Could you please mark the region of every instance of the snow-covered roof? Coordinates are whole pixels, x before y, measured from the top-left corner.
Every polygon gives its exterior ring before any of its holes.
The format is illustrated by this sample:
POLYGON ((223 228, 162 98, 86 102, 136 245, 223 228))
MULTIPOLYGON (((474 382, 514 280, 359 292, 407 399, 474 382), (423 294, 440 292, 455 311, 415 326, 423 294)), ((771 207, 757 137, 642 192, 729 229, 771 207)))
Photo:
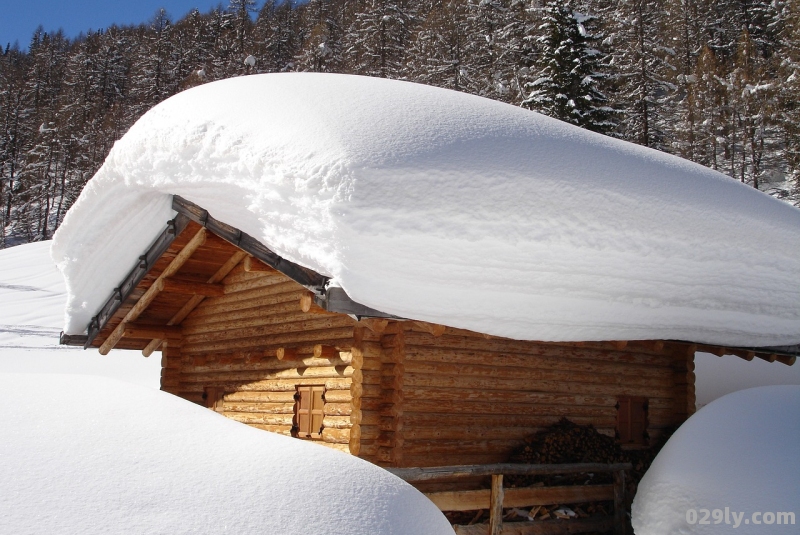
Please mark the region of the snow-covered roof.
POLYGON ((176 95, 146 113, 117 144, 66 217, 55 237, 52 254, 65 276, 69 295, 65 332, 79 334, 174 213, 170 197, 177 194, 209 211, 215 218, 248 233, 285 258, 332 278, 354 301, 390 314, 519 339, 551 341, 677 339, 725 345, 786 345, 800 342, 800 211, 714 171, 688 161, 597 134, 513 106, 462 93, 405 82, 342 75, 295 73, 241 77, 200 86, 176 95))

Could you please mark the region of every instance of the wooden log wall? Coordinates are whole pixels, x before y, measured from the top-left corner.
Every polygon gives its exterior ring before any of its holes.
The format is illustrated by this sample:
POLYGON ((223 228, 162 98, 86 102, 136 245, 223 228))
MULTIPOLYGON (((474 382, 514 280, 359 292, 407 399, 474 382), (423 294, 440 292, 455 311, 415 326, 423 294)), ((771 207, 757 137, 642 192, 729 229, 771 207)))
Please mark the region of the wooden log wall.
POLYGON ((510 453, 521 444, 524 438, 564 417, 578 424, 592 424, 603 434, 615 436, 617 396, 639 396, 648 398, 648 434, 654 442, 664 430, 680 424, 694 411, 693 372, 693 351, 691 346, 658 342, 542 343, 508 340, 450 328, 437 330, 419 322, 392 322, 380 334, 365 328, 354 350, 362 360, 357 378, 360 387, 353 386, 358 405, 353 422, 359 426, 357 455, 384 466, 428 466, 506 462, 510 453))
POLYGON ((300 285, 252 258, 246 258, 222 280, 223 294, 207 296, 181 324, 180 342, 166 341, 162 350, 163 360, 162 389, 204 406, 203 391, 209 387, 221 387, 224 391, 221 412, 227 417, 254 427, 287 435, 291 434, 296 387, 300 385, 324 385, 326 389, 322 437, 318 441, 333 448, 349 452, 351 422, 352 348, 355 321, 344 315, 329 313, 308 305, 308 291, 300 285))

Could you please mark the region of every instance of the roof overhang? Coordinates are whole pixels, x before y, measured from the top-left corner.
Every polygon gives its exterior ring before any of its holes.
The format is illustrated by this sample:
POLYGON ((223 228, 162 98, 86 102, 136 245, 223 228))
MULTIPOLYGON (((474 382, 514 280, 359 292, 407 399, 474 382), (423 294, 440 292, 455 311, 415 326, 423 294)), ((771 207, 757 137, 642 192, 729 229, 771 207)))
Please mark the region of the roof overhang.
MULTIPOLYGON (((357 319, 374 318, 405 319, 363 305, 351 299, 342 288, 329 286, 330 278, 284 258, 248 234, 215 218, 205 209, 177 195, 173 197, 172 207, 177 213, 176 217, 168 222, 165 228, 109 297, 98 313, 90 321, 85 335, 73 335, 61 334, 60 343, 66 345, 91 347, 100 333, 108 326, 109 322, 126 302, 130 303, 137 288, 142 295, 135 299, 135 305, 146 309, 149 289, 143 292, 139 286, 190 223, 198 224, 204 233, 209 232, 237 248, 243 255, 255 258, 309 290, 315 304, 326 311, 350 315, 357 319)), ((776 347, 731 347, 698 343, 680 340, 670 340, 670 342, 688 345, 690 350, 706 352, 719 356, 734 355, 749 361, 757 358, 770 362, 779 362, 791 366, 800 352, 800 345, 776 347)), ((177 261, 186 261, 198 245, 190 239, 166 270, 177 271, 181 267, 172 265, 177 261)), ((103 354, 114 345, 113 338, 122 336, 125 327, 122 321, 110 335, 111 341, 107 338, 101 347, 103 354)), ((165 273, 161 272, 157 280, 164 278, 165 273)))

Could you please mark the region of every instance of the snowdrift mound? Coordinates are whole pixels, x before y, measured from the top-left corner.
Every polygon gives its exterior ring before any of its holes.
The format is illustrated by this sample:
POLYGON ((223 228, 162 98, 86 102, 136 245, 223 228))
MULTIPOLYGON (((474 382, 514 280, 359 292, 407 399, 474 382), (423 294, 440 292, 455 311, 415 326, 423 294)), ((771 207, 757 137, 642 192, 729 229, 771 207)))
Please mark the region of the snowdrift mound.
POLYGON ((636 535, 701 534, 734 533, 746 534, 771 533, 797 533, 798 497, 800 493, 800 457, 797 453, 797 445, 800 441, 800 386, 768 386, 739 391, 715 400, 686 421, 666 443, 641 481, 632 506, 632 523, 636 535))
POLYGON ((173 396, 153 390, 108 379, 63 375, 0 374, 0 388, 8 398, 0 417, 0 427, 6 431, 0 444, 0 512, 5 533, 178 533, 365 534, 452 534, 452 528, 436 507, 414 488, 379 468, 357 458, 302 441, 250 428, 173 396))
POLYGON ((116 145, 69 213, 55 237, 52 254, 66 278, 69 297, 65 332, 78 335, 172 216, 170 195, 177 194, 208 210, 216 218, 255 237, 282 256, 332 278, 357 302, 395 315, 519 339, 554 341, 625 339, 680 339, 727 345, 767 346, 800 343, 800 249, 800 211, 715 172, 684 160, 589 132, 517 107, 466 94, 406 82, 333 74, 289 73, 241 77, 202 85, 174 96, 146 113, 116 145))

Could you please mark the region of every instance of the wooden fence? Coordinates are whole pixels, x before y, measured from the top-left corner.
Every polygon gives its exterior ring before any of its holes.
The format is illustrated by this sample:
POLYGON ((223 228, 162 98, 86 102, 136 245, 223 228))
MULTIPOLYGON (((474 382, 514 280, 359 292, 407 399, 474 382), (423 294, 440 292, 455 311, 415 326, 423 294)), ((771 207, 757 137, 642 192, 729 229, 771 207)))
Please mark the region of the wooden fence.
POLYGON ((443 511, 465 511, 486 509, 490 511, 490 523, 453 527, 458 535, 524 535, 537 534, 546 535, 600 532, 612 529, 616 535, 626 535, 625 500, 625 471, 632 468, 631 463, 609 464, 582 463, 551 465, 503 464, 451 466, 416 468, 387 468, 390 472, 410 483, 447 481, 491 475, 491 489, 433 492, 425 494, 443 511), (566 504, 614 500, 614 517, 516 522, 503 524, 503 508, 559 504, 566 504), (503 475, 532 476, 576 474, 580 473, 613 473, 613 484, 509 488, 503 488, 503 475))

